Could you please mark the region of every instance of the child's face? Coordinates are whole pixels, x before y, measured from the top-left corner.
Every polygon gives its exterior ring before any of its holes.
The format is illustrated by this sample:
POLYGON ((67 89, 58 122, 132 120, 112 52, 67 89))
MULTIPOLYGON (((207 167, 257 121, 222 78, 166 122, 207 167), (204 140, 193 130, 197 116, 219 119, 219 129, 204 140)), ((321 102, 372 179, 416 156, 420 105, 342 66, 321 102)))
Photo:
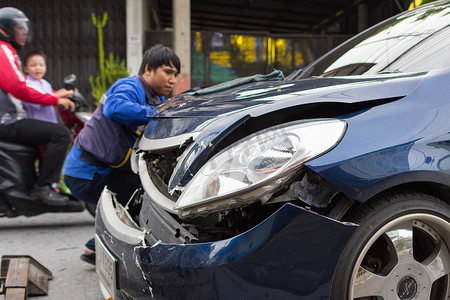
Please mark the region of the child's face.
POLYGON ((32 77, 37 80, 41 80, 44 76, 46 72, 46 65, 45 60, 42 56, 38 55, 34 55, 29 58, 24 67, 24 71, 26 72, 32 77))

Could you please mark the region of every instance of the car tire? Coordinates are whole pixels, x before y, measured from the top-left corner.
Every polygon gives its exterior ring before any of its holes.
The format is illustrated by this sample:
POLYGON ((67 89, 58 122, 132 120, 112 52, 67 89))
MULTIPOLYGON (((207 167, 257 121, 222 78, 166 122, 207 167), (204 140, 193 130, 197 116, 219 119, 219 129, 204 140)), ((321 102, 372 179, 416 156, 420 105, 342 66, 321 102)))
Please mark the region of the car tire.
POLYGON ((345 248, 338 263, 335 273, 332 286, 331 299, 337 300, 350 299, 395 299, 408 300, 412 299, 435 300, 450 299, 450 206, 427 194, 407 192, 397 192, 380 196, 354 210, 345 221, 353 222, 360 225, 345 248))

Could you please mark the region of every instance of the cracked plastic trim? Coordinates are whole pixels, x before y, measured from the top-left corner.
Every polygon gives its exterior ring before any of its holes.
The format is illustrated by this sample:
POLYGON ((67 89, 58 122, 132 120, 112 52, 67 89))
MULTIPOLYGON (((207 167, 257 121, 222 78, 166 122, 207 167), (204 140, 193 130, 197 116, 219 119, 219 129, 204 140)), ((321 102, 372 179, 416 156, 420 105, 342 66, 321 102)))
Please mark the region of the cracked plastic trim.
POLYGON ((135 225, 132 227, 125 224, 119 217, 117 213, 126 210, 115 199, 115 194, 109 190, 105 187, 100 197, 98 208, 98 212, 102 218, 109 221, 104 223, 107 230, 111 235, 120 240, 128 244, 143 244, 145 240, 144 238, 145 234, 145 230, 137 229, 138 227, 133 220, 130 219, 128 214, 122 214, 122 218, 125 218, 131 224, 135 225), (112 204, 115 203, 116 207, 112 204))

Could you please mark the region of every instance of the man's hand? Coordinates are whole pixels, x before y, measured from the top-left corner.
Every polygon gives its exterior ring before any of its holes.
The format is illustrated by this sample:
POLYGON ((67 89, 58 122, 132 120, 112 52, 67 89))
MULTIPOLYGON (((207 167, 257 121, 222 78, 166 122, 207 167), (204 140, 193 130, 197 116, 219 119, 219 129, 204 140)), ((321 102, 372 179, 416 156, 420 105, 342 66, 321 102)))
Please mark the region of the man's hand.
POLYGON ((68 110, 72 112, 75 111, 75 105, 72 101, 67 98, 58 98, 58 106, 63 109, 66 110, 68 110))

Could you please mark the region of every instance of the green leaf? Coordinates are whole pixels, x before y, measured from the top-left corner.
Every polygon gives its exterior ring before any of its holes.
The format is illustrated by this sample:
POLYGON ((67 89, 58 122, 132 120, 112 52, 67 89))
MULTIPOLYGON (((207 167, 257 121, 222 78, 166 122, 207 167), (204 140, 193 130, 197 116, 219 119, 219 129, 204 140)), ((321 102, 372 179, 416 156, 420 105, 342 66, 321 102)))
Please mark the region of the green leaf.
POLYGON ((102 21, 100 24, 100 16, 96 17, 94 13, 92 13, 92 18, 93 24, 97 27, 98 35, 99 61, 99 66, 100 72, 96 72, 95 79, 92 75, 88 78, 92 89, 91 94, 95 100, 95 104, 98 106, 100 100, 103 95, 112 84, 119 79, 129 76, 129 73, 125 65, 125 61, 120 59, 120 57, 115 57, 113 53, 109 53, 109 57, 106 61, 105 58, 103 43, 103 29, 106 25, 107 19, 107 12, 104 12, 102 21))

